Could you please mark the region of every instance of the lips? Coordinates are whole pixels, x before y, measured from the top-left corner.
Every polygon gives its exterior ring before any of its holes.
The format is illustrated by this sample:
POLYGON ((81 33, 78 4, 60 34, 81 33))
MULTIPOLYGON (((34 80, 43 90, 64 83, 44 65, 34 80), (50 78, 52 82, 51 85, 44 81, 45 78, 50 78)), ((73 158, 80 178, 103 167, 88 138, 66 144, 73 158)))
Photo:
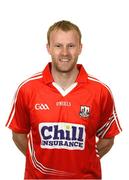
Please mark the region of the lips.
POLYGON ((59 61, 64 62, 69 62, 70 60, 70 58, 60 58, 59 61))

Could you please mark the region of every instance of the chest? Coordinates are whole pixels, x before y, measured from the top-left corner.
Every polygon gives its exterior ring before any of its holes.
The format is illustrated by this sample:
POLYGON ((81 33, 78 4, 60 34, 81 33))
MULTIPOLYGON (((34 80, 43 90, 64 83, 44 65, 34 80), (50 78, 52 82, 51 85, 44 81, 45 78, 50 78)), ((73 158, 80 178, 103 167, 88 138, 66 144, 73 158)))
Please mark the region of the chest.
POLYGON ((70 92, 64 96, 57 90, 54 88, 46 88, 37 90, 37 92, 33 93, 33 95, 29 101, 30 102, 28 107, 29 111, 30 121, 32 128, 38 128, 39 124, 44 123, 70 123, 84 125, 87 129, 87 131, 92 132, 88 134, 91 134, 96 133, 96 129, 97 129, 100 117, 100 105, 99 95, 95 93, 92 93, 88 88, 86 89, 78 87, 75 88, 77 89, 74 89, 70 92))

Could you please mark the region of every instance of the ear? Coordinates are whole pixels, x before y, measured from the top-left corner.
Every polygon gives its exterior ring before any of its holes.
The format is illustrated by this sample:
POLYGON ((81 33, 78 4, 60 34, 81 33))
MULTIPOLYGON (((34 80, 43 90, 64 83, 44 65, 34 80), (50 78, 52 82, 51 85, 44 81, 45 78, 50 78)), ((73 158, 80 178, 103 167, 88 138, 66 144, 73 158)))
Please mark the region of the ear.
POLYGON ((80 45, 79 56, 81 54, 83 45, 81 43, 80 45))
POLYGON ((50 46, 47 42, 46 47, 46 48, 49 54, 50 54, 50 46))

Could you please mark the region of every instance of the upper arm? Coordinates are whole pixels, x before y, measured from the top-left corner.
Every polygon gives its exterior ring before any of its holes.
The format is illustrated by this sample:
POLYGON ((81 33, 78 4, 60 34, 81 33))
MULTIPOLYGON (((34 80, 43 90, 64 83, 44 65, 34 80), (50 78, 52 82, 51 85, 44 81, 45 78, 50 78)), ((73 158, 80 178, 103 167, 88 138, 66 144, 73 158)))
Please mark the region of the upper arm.
POLYGON ((27 94, 26 94, 24 89, 23 88, 19 88, 21 89, 18 89, 14 98, 13 106, 7 123, 6 126, 10 128, 14 131, 20 133, 28 133, 30 130, 30 120, 28 111, 27 106, 27 94))
POLYGON ((13 131, 12 132, 12 138, 15 139, 21 139, 19 138, 23 139, 28 137, 26 136, 29 134, 25 133, 17 133, 13 131))
POLYGON ((106 153, 108 153, 112 147, 114 143, 114 137, 110 138, 106 138, 100 139, 99 140, 97 143, 97 147, 98 153, 101 159, 106 153))
POLYGON ((27 135, 29 135, 25 133, 25 134, 18 133, 14 132, 12 132, 12 137, 15 144, 22 153, 26 156, 26 153, 28 141, 27 135))
POLYGON ((98 146, 99 147, 112 147, 114 143, 114 137, 110 138, 107 138, 99 139, 98 144, 97 142, 98 146))
POLYGON ((104 86, 105 87, 102 87, 101 95, 100 106, 101 107, 100 114, 100 119, 98 128, 97 132, 97 136, 100 138, 111 138, 118 134, 119 132, 120 134, 121 128, 119 124, 119 122, 116 111, 115 106, 114 100, 111 92, 109 88, 104 86))
POLYGON ((12 132, 12 136, 13 140, 15 143, 19 143, 23 144, 26 143, 27 139, 27 135, 29 134, 23 133, 17 133, 13 131, 12 132))

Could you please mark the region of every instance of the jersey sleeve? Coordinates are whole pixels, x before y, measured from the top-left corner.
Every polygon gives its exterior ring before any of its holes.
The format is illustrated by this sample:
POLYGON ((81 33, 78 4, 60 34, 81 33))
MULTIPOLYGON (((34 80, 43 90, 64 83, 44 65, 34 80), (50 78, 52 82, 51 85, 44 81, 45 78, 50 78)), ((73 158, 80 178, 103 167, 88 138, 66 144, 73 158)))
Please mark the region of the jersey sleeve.
POLYGON ((114 101, 113 96, 110 89, 108 87, 104 87, 102 88, 101 97, 100 108, 101 110, 100 115, 100 119, 98 128, 97 133, 97 137, 102 138, 109 138, 113 137, 121 132, 122 129, 121 129, 117 115, 115 107, 115 105, 114 101))
POLYGON ((19 133, 29 133, 30 129, 30 124, 28 112, 26 107, 25 98, 25 92, 24 94, 23 89, 18 89, 14 98, 13 106, 7 122, 6 126, 11 129, 12 129, 12 131, 19 133))

